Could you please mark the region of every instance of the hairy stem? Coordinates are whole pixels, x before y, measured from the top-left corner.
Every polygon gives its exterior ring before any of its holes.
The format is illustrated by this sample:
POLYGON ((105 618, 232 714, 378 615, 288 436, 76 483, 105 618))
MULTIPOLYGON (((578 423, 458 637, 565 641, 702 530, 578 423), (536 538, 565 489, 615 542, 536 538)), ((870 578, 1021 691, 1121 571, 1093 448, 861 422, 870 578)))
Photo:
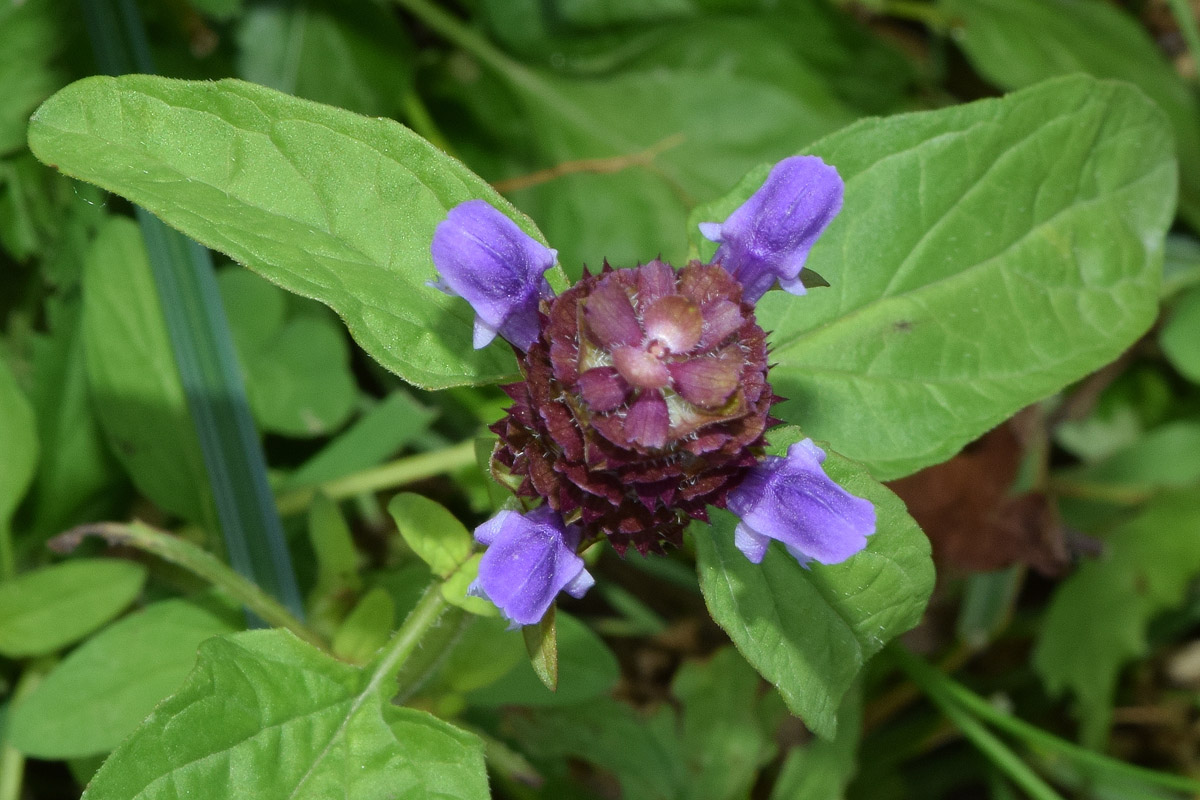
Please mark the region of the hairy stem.
POLYGON ((102 523, 83 525, 58 536, 48 544, 58 552, 70 552, 87 536, 99 536, 110 543, 135 547, 183 568, 211 584, 224 590, 233 598, 270 625, 287 629, 303 640, 321 649, 327 649, 326 642, 302 623, 281 603, 254 583, 233 570, 210 553, 183 539, 135 521, 130 523, 102 523))

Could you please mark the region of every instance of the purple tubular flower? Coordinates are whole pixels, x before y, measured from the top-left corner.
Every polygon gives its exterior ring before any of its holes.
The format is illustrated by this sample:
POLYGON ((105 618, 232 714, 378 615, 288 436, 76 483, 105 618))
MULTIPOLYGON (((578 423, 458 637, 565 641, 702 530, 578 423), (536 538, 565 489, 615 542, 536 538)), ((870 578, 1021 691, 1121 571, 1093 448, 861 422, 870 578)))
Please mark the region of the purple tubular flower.
POLYGON ((449 294, 464 297, 476 312, 474 347, 478 349, 491 342, 498 333, 516 347, 525 351, 539 336, 538 306, 540 298, 552 295, 543 273, 555 263, 557 254, 522 231, 513 221, 484 201, 476 199, 467 201, 453 208, 435 230, 430 253, 441 278, 431 285, 449 294))
POLYGON ((480 563, 478 577, 469 588, 469 594, 487 598, 515 625, 536 625, 549 609, 561 590, 579 599, 593 584, 594 580, 584 567, 583 559, 576 553, 581 534, 578 526, 564 525, 559 514, 546 505, 525 514, 504 510, 475 529, 475 540, 488 547, 480 563))
POLYGON ((704 237, 721 244, 713 258, 744 286, 743 301, 753 304, 778 281, 783 290, 802 296, 806 291, 799 277, 809 251, 819 236, 840 210, 843 196, 843 182, 835 169, 814 156, 796 156, 782 160, 773 167, 762 187, 722 223, 702 223, 699 227, 704 237))
POLYGON ((789 447, 786 458, 768 456, 748 473, 744 480, 727 498, 727 508, 741 518, 735 530, 735 544, 753 564, 762 562, 771 538, 783 542, 791 554, 805 567, 811 560, 826 564, 839 563, 865 548, 867 537, 875 532, 876 516, 873 504, 848 492, 829 478, 820 467, 826 454, 808 438, 789 447))

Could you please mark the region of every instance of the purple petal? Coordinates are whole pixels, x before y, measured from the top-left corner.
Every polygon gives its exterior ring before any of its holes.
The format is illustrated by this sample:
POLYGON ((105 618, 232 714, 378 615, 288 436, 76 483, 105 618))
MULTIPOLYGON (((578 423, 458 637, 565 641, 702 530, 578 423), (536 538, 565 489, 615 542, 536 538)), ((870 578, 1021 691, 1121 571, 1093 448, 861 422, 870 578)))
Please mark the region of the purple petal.
POLYGON ((596 367, 588 370, 580 374, 578 383, 581 396, 590 409, 597 412, 606 412, 614 410, 624 403, 630 389, 629 385, 613 367, 596 367))
POLYGON ((768 538, 781 541, 802 566, 813 560, 825 564, 838 564, 866 547, 866 538, 875 532, 876 516, 873 504, 848 492, 825 475, 821 466, 826 454, 809 439, 789 446, 786 459, 767 455, 728 496, 727 508, 742 518, 735 532, 735 543, 751 561, 758 564, 764 556, 768 538))
POLYGON ((815 156, 796 156, 782 160, 773 167, 762 187, 722 223, 702 223, 700 229, 705 238, 721 243, 712 261, 720 264, 744 285, 744 301, 754 303, 778 281, 785 290, 795 294, 805 294, 799 276, 809 251, 821 233, 839 211, 842 205, 843 183, 836 170, 815 156))
POLYGON ((584 314, 590 329, 599 344, 605 348, 639 344, 643 337, 642 330, 628 295, 616 279, 611 277, 598 286, 585 301, 584 314))
POLYGON ((439 281, 430 285, 467 300, 476 313, 474 345, 477 350, 489 343, 498 333, 516 347, 526 350, 539 336, 538 304, 541 297, 551 295, 543 273, 555 263, 557 253, 527 235, 509 218, 483 200, 468 200, 453 208, 435 230, 431 248, 432 257, 439 274, 439 281))
POLYGON ((549 609, 560 590, 579 598, 592 585, 593 579, 584 567, 583 559, 575 553, 580 541, 580 529, 575 526, 565 526, 557 512, 545 505, 526 514, 503 510, 475 530, 475 539, 488 547, 480 563, 478 577, 471 587, 472 593, 485 597, 498 607, 506 618, 519 625, 537 624, 549 609))
POLYGON ((728 400, 738 386, 743 364, 733 347, 715 356, 701 356, 671 364, 668 369, 678 391, 688 402, 705 408, 718 408, 728 400))
POLYGON ((665 401, 658 391, 644 390, 631 406, 625 420, 625 433, 630 441, 646 447, 657 448, 665 444, 670 424, 669 412, 665 401))
POLYGON ((685 353, 691 351, 699 342, 703 329, 703 320, 699 307, 689 299, 679 295, 670 295, 661 298, 649 305, 642 316, 647 340, 657 340, 673 353, 685 353))

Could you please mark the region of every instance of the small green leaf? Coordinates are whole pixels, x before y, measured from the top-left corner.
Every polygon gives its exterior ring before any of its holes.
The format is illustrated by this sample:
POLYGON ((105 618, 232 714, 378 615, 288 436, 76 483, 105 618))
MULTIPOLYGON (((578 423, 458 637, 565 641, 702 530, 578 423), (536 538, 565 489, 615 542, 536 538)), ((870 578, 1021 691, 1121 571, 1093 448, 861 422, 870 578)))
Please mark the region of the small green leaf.
POLYGON ((197 647, 208 638, 239 629, 238 611, 233 606, 173 599, 155 603, 112 624, 72 652, 48 674, 32 693, 13 709, 11 720, 11 742, 27 755, 45 759, 77 758, 111 751, 134 730, 159 702, 178 688, 195 664, 197 647))
POLYGON ((1143 434, 1130 445, 1095 463, 1060 471, 1056 477, 1076 487, 1099 487, 1102 492, 1115 490, 1134 497, 1147 496, 1162 488, 1184 488, 1200 482, 1200 421, 1179 420, 1165 424, 1143 434))
POLYGON ((350 369, 350 352, 341 326, 326 309, 310 301, 293 299, 284 291, 247 270, 232 268, 218 272, 218 285, 246 383, 247 395, 256 418, 264 430, 294 437, 309 437, 327 434, 342 426, 352 413, 358 389, 350 369))
POLYGON ((337 504, 325 495, 318 492, 309 508, 308 531, 316 560, 317 577, 313 592, 315 596, 330 594, 347 589, 358 590, 362 583, 358 571, 362 559, 352 539, 349 527, 337 504))
POLYGON ((469 704, 482 707, 495 707, 509 705, 540 706, 564 706, 598 698, 612 690, 619 678, 620 672, 616 658, 600 638, 583 623, 559 610, 556 614, 556 631, 559 678, 555 692, 549 691, 524 658, 505 676, 491 684, 469 693, 467 697, 469 704))
POLYGON ((332 640, 332 653, 339 658, 353 663, 364 664, 386 643, 395 623, 395 606, 389 593, 380 586, 366 593, 342 623, 332 640))
MULTIPOLYGON (((1174 207, 1175 169, 1165 118, 1145 96, 1128 85, 1073 75, 1004 97, 935 111, 860 121, 808 148, 837 167, 846 184, 844 208, 811 251, 808 264, 833 284, 800 297, 777 291, 763 297, 756 310, 759 323, 771 333, 773 390, 787 399, 772 411, 870 468, 878 478, 895 478, 941 461, 1019 409, 1054 392, 1112 360, 1149 327, 1156 315, 1163 237, 1174 207)), ((757 187, 750 177, 729 198, 694 213, 692 220, 720 220, 757 187)))
POLYGON ((117 615, 139 595, 146 577, 146 568, 132 562, 100 559, 77 559, 25 573, 0 585, 0 654, 12 658, 46 655, 74 642, 90 633, 117 615))
POLYGON ((336 661, 281 630, 243 633, 211 639, 201 645, 198 664, 177 693, 160 704, 142 726, 123 742, 98 772, 83 796, 86 800, 164 800, 186 796, 211 798, 253 795, 258 800, 324 800, 331 797, 352 797, 358 800, 422 800, 433 796, 447 800, 483 800, 489 796, 481 743, 475 737, 425 713, 390 704, 393 683, 385 676, 336 661))
POLYGON ((447 578, 442 586, 441 593, 446 601, 475 615, 489 617, 499 616, 499 610, 487 599, 468 594, 470 584, 476 579, 483 552, 474 554, 447 578))
POLYGON ((1159 341, 1164 353, 1173 366, 1183 375, 1194 383, 1200 383, 1200 289, 1192 288, 1180 297, 1159 332, 1159 341))
POLYGON ((759 696, 762 682, 754 669, 732 647, 725 647, 705 663, 686 661, 673 679, 672 692, 682 703, 680 748, 687 754, 687 778, 684 796, 693 800, 740 800, 749 796, 759 771, 774 755, 776 748, 760 717, 759 696))
POLYGON ((473 548, 473 541, 470 533, 454 515, 435 501, 413 493, 403 493, 394 497, 388 505, 388 509, 405 541, 420 558, 427 563, 435 574, 445 579, 449 577, 470 558, 473 548))
MULTIPOLYGON (((119 78, 90 77, 65 88, 41 106, 30 123, 30 146, 37 156, 66 173, 122 194, 209 247, 225 253, 288 290, 332 306, 367 353, 410 382, 429 388, 500 381, 517 371, 511 351, 501 346, 471 349, 474 313, 465 301, 445 295, 425 284, 436 276, 429 249, 434 229, 455 204, 481 197, 508 214, 528 233, 541 238, 534 226, 473 172, 392 120, 368 118, 238 81, 191 82, 132 75, 119 78)), ((551 272, 551 282, 563 286, 561 271, 551 272)))
POLYGON ((113 451, 141 492, 166 511, 200 523, 214 523, 215 517, 207 472, 174 357, 140 229, 131 219, 113 216, 101 228, 87 256, 83 285, 83 340, 90 393, 102 427, 113 451))
POLYGON ((521 631, 530 663, 536 675, 546 688, 553 692, 557 690, 558 676, 558 663, 556 622, 556 608, 553 604, 537 625, 522 626, 521 631))
POLYGON ((8 549, 11 533, 9 527, 11 518, 33 479, 37 465, 39 447, 34 411, 5 362, 0 360, 0 544, 0 580, 13 570, 12 553, 8 549))
MULTIPOLYGON (((841 564, 803 567, 780 546, 774 543, 761 564, 752 564, 734 545, 735 516, 724 511, 715 512, 713 526, 692 526, 701 589, 714 620, 726 631, 746 659, 780 691, 789 708, 820 736, 831 739, 836 733, 838 706, 866 661, 892 639, 918 622, 934 584, 929 542, 906 511, 903 502, 855 464, 830 451, 824 466, 826 473, 853 494, 870 500, 876 506, 877 528, 866 549, 841 564)), ((778 430, 771 438, 770 451, 781 455, 789 444, 803 438, 795 428, 778 430)))
POLYGON ((1195 490, 1160 496, 1147 505, 1143 513, 1105 538, 1107 552, 1101 559, 1086 563, 1059 587, 1041 624, 1032 664, 1052 694, 1071 693, 1077 699, 1083 742, 1097 748, 1105 741, 1112 716, 1113 694, 1122 666, 1147 653, 1146 627, 1155 614, 1182 604, 1188 583, 1200 572, 1200 537, 1193 534, 1200 526, 1200 493, 1195 490))

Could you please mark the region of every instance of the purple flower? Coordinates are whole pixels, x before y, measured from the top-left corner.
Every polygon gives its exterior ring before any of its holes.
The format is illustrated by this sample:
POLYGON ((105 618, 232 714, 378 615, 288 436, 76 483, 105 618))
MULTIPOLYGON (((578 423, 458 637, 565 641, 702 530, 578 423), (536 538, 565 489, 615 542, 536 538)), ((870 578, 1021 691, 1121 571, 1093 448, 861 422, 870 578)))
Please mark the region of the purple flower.
POLYGON ((705 237, 720 244, 713 261, 720 264, 744 286, 744 301, 754 303, 778 281, 783 290, 803 296, 805 288, 799 277, 809 251, 819 236, 842 207, 843 184, 836 170, 815 156, 795 156, 780 161, 772 169, 762 187, 722 223, 702 223, 699 228, 705 237))
POLYGON ((539 334, 538 306, 540 299, 552 293, 542 274, 556 263, 556 251, 545 247, 522 231, 513 221, 483 200, 469 200, 453 208, 435 231, 430 252, 441 279, 432 285, 449 294, 464 297, 476 312, 474 347, 478 349, 491 342, 498 333, 520 350, 526 350, 539 334))
POLYGON ((821 466, 826 454, 808 438, 789 447, 786 458, 769 456, 750 470, 740 485, 729 494, 726 507, 741 518, 735 530, 735 543, 751 562, 761 563, 771 539, 779 539, 803 566, 814 560, 824 564, 834 564, 845 560, 866 547, 866 538, 875 532, 876 516, 872 503, 849 493, 826 475, 821 466))
POLYGON ((469 594, 487 598, 515 625, 536 625, 552 605, 558 592, 564 591, 576 598, 581 597, 595 582, 584 566, 583 560, 576 552, 582 535, 578 527, 564 525, 558 513, 547 505, 525 514, 504 510, 474 530, 476 541, 488 547, 480 563, 478 577, 469 588, 469 594))

